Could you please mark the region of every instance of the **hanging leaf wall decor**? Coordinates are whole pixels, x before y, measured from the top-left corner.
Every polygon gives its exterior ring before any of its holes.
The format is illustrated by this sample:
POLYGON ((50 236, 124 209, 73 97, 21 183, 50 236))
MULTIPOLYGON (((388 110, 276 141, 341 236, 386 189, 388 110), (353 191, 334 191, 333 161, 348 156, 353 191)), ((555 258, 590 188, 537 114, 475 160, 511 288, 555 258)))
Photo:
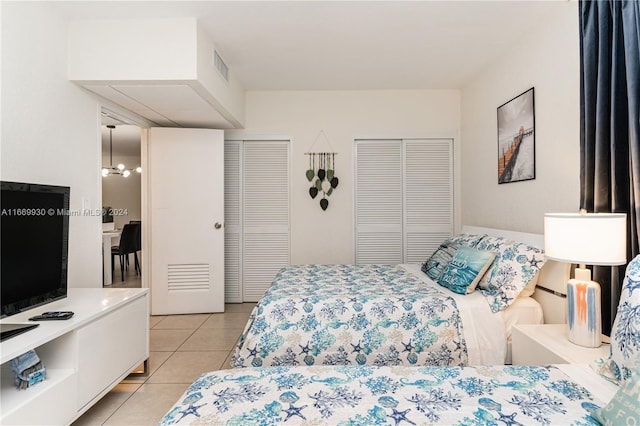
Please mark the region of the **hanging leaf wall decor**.
POLYGON ((309 152, 304 154, 309 155, 309 168, 305 173, 306 178, 311 184, 308 192, 313 200, 322 192, 322 197, 319 202, 323 211, 326 211, 329 205, 328 197, 332 194, 334 190, 338 185, 339 181, 336 175, 335 162, 335 152, 309 152))

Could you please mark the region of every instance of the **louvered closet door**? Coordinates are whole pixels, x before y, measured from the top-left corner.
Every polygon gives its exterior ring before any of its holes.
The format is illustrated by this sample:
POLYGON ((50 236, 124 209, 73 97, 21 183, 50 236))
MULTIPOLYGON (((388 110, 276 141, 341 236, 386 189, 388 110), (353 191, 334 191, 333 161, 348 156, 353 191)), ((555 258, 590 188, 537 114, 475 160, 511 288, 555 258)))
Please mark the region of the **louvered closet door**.
POLYGON ((225 299, 226 303, 243 303, 242 286, 242 246, 242 217, 241 213, 242 181, 242 158, 241 154, 242 144, 238 141, 225 141, 224 160, 225 188, 225 213, 225 299))
POLYGON ((243 141, 243 217, 242 230, 243 234, 242 255, 243 299, 246 302, 258 301, 270 284, 278 271, 289 263, 289 141, 243 141))
POLYGON ((356 140, 356 186, 355 191, 356 227, 356 263, 422 263, 453 231, 453 141, 449 139, 404 139, 400 140, 356 140))
POLYGON ((404 263, 415 263, 424 262, 431 253, 447 238, 453 234, 453 172, 452 153, 453 145, 451 139, 413 139, 404 141, 405 158, 404 189, 404 238, 405 254, 404 263))
POLYGON ((403 243, 402 226, 403 222, 402 171, 402 145, 400 140, 357 140, 356 145, 356 176, 355 213, 356 217, 355 230, 356 264, 379 263, 403 263, 403 243))

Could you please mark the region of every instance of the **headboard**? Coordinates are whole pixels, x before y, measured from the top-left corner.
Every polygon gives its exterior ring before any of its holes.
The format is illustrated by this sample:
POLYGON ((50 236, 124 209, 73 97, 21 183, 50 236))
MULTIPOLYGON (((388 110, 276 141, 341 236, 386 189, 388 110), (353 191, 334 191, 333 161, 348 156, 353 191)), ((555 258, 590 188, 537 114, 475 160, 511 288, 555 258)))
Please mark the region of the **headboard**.
MULTIPOLYGON (((571 264, 549 260, 548 259, 539 274, 536 290, 532 297, 540 303, 543 309, 545 323, 566 323, 566 284, 570 277, 571 268, 571 264)), ((500 236, 527 244, 544 250, 544 236, 541 234, 535 234, 513 231, 473 226, 464 226, 461 233, 478 234, 486 234, 490 236, 500 236)))

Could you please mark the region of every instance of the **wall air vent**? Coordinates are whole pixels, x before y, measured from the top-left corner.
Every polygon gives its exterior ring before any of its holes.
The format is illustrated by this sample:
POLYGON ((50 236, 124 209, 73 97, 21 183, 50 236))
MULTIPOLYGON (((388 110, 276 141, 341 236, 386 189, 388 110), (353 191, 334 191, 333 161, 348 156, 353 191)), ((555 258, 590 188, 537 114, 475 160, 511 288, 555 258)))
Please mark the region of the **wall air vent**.
POLYGON ((210 285, 210 279, 209 264, 168 264, 168 273, 167 280, 169 293, 184 291, 208 290, 210 285))
POLYGON ((214 51, 214 65, 215 67, 224 79, 224 80, 228 82, 228 68, 227 66, 221 57, 215 49, 214 51))

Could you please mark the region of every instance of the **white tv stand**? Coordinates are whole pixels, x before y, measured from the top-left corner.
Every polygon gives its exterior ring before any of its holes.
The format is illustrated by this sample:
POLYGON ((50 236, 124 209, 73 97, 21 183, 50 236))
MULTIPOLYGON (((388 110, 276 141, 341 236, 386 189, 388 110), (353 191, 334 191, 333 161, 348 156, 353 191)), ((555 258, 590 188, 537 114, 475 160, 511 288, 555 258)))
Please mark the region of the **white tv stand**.
POLYGON ((92 288, 88 289, 69 289, 67 298, 0 320, 3 323, 29 323, 28 318, 45 311, 72 311, 76 314, 69 320, 41 321, 39 327, 0 342, 1 383, 0 392, 0 425, 22 424, 27 425, 57 425, 70 424, 149 357, 149 289, 114 289, 92 288), (13 383, 13 373, 10 368, 10 360, 34 348, 46 368, 46 379, 25 390, 18 390, 13 383))

